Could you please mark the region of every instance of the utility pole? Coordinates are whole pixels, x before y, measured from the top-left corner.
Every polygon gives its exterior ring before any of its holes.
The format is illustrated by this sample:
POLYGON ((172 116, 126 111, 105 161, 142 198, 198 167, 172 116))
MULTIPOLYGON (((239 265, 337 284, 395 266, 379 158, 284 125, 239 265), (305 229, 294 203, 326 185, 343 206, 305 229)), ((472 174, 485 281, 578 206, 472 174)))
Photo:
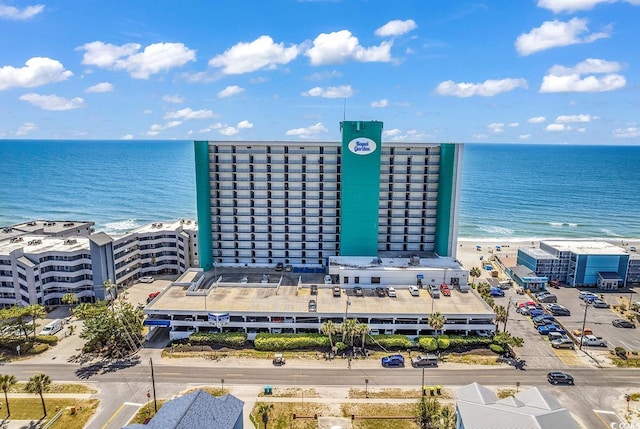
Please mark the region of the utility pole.
POLYGON ((579 350, 582 350, 583 343, 584 333, 586 322, 587 314, 587 310, 589 306, 589 304, 585 302, 584 305, 585 309, 584 311, 584 315, 583 319, 582 328, 580 340, 579 350))
POLYGON ((506 332, 507 323, 512 302, 512 297, 510 297, 506 311, 505 319, 503 328, 503 332, 506 332))
POLYGON ((153 367, 152 358, 150 358, 151 373, 152 385, 153 392, 154 406, 154 412, 157 413, 157 405, 156 394, 155 383, 154 372, 153 367))

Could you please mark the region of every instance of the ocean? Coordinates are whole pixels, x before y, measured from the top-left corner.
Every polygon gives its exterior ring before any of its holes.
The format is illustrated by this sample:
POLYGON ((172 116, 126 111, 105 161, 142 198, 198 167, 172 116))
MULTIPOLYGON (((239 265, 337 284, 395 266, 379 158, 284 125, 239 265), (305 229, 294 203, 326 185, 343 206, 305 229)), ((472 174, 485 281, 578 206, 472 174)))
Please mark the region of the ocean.
MULTIPOLYGON (((544 238, 640 238, 640 146, 605 146, 466 144, 464 150, 460 205, 459 238, 463 240, 494 239, 505 241, 536 240, 544 238)), ((38 219, 96 221, 96 229, 115 234, 122 233, 146 223, 196 217, 196 206, 193 143, 189 141, 50 141, 0 140, 0 226, 38 219)))

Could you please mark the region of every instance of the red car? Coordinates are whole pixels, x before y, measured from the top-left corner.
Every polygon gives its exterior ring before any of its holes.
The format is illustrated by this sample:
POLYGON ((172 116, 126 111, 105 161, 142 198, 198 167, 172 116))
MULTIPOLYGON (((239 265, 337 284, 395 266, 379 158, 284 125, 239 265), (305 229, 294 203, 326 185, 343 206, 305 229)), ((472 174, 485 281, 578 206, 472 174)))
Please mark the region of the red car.
POLYGON ((440 289, 442 295, 447 296, 451 296, 451 291, 448 286, 447 284, 441 284, 440 289))

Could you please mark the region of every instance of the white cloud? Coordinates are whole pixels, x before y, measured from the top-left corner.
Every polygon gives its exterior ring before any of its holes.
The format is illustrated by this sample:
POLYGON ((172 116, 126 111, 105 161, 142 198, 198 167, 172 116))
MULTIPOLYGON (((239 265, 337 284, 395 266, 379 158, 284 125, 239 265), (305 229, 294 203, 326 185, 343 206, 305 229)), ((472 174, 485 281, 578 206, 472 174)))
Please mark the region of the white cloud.
POLYGON ((235 85, 231 85, 222 90, 217 94, 218 98, 225 98, 233 96, 241 93, 245 91, 245 89, 239 86, 235 85))
POLYGON ((504 123, 492 123, 487 126, 491 132, 493 132, 495 134, 499 134, 504 133, 504 129, 505 125, 504 123))
POLYGON ((84 101, 82 98, 78 97, 72 99, 68 99, 54 95, 42 95, 34 93, 28 93, 19 97, 20 100, 28 102, 35 106, 39 107, 44 110, 57 111, 63 111, 75 109, 83 107, 84 101))
POLYGON ((300 50, 296 44, 286 48, 283 43, 276 44, 271 37, 264 35, 249 43, 238 43, 223 53, 211 59, 208 64, 212 67, 221 68, 224 74, 240 74, 252 72, 262 69, 273 69, 282 64, 287 64, 296 58, 300 50))
POLYGON ((378 107, 380 108, 389 106, 388 105, 388 100, 386 99, 381 99, 383 100, 375 101, 371 102, 371 107, 375 107, 374 108, 378 107))
POLYGON ((544 76, 539 92, 544 93, 577 92, 603 92, 616 90, 622 88, 626 85, 626 80, 623 75, 615 74, 609 74, 601 77, 589 76, 583 78, 578 74, 559 76, 551 74, 544 76))
POLYGON ((554 123, 546 126, 546 130, 551 132, 555 132, 566 131, 571 129, 571 127, 563 124, 558 124, 554 123))
POLYGON ((163 125, 161 124, 153 124, 147 132, 146 134, 150 136, 154 136, 158 135, 161 131, 179 126, 184 122, 181 121, 171 121, 163 125))
POLYGON ((526 140, 531 138, 531 134, 521 134, 523 135, 519 135, 518 138, 522 140, 526 140))
POLYGON ((613 136, 617 138, 633 138, 640 137, 640 128, 636 127, 629 127, 625 128, 615 129, 613 132, 613 136))
POLYGON ((284 133, 288 136, 297 136, 301 138, 310 138, 315 137, 321 134, 326 134, 328 131, 326 127, 321 123, 317 123, 305 128, 298 128, 289 130, 284 133))
POLYGON ((127 71, 133 79, 148 79, 150 75, 182 66, 187 63, 196 59, 195 50, 188 49, 183 43, 159 43, 148 45, 140 52, 141 45, 134 43, 130 43, 119 46, 98 41, 94 41, 83 45, 75 49, 85 51, 83 57, 82 64, 89 65, 94 65, 101 68, 127 71))
POLYGON ((164 96, 163 97, 163 101, 169 103, 175 104, 179 104, 184 102, 184 98, 178 95, 166 95, 164 96))
POLYGON ((330 79, 335 78, 339 78, 343 76, 342 72, 340 72, 336 70, 320 72, 313 73, 306 78, 306 80, 314 81, 318 81, 330 79))
POLYGON ((232 136, 237 134, 240 132, 237 128, 230 126, 223 128, 218 131, 221 134, 227 136, 232 136))
MULTIPOLYGON (((593 9, 596 6, 601 3, 614 3, 619 0, 538 0, 537 6, 543 8, 550 10, 555 13, 566 12, 573 12, 593 9)), ((635 5, 639 5, 640 3, 638 0, 626 0, 626 2, 635 5)))
POLYGON ((391 56, 390 49, 394 43, 388 41, 382 42, 379 46, 375 46, 367 48, 361 46, 357 37, 353 36, 351 32, 347 30, 330 33, 322 33, 315 38, 313 42, 313 46, 305 52, 305 56, 309 57, 312 65, 339 64, 349 61, 368 62, 387 62, 391 61, 391 56))
POLYGON ((193 110, 190 108, 184 108, 173 112, 169 112, 164 115, 164 119, 179 119, 183 120, 198 119, 203 119, 215 117, 215 115, 213 111, 205 109, 199 110, 193 110))
POLYGON ((382 135, 389 138, 400 135, 401 134, 401 130, 396 128, 397 129, 386 130, 382 132, 382 135))
POLYGON ((577 115, 561 115, 556 118, 555 123, 588 123, 599 118, 596 116, 592 116, 588 114, 581 114, 577 115))
POLYGON ((417 130, 413 129, 408 130, 403 133, 400 129, 395 129, 387 131, 383 131, 383 136, 387 139, 393 141, 425 141, 434 137, 424 133, 417 130))
POLYGON ((484 134, 474 134, 471 136, 477 140, 483 140, 488 138, 488 135, 484 134))
POLYGON ((614 61, 609 61, 601 59, 588 58, 572 67, 568 67, 559 65, 553 65, 547 73, 559 76, 588 74, 595 73, 614 73, 620 71, 622 67, 621 63, 614 61))
POLYGON ((5 66, 0 68, 0 90, 18 87, 30 88, 44 85, 49 83, 63 81, 72 76, 72 72, 64 69, 64 66, 59 61, 44 57, 33 57, 25 62, 25 67, 17 68, 10 66, 5 66))
POLYGON ((38 129, 38 128, 35 123, 29 122, 25 122, 16 130, 15 135, 18 136, 23 136, 28 134, 38 129))
POLYGON ((132 135, 134 134, 127 134, 123 136, 119 139, 122 140, 132 140, 134 136, 132 135))
POLYGON ((96 84, 86 89, 85 92, 90 93, 97 93, 110 92, 114 89, 112 84, 107 82, 103 82, 96 84))
POLYGON ((382 37, 397 36, 407 33, 417 28, 417 24, 411 19, 403 21, 399 20, 394 20, 390 21, 381 27, 375 30, 375 35, 382 37))
POLYGON ((253 128, 253 124, 246 120, 245 120, 238 122, 237 127, 239 129, 248 129, 253 128))
POLYGON ((536 117, 532 117, 528 119, 528 122, 531 123, 542 123, 546 121, 546 118, 543 116, 538 116, 536 117))
POLYGON ((315 87, 306 92, 301 93, 303 96, 307 96, 327 98, 347 98, 353 96, 353 91, 350 85, 344 86, 323 88, 319 87, 315 87))
POLYGON ((509 79, 493 80, 487 80, 481 83, 457 83, 451 80, 440 83, 435 90, 437 94, 446 96, 469 97, 477 95, 482 96, 493 96, 505 92, 511 91, 519 87, 526 88, 528 87, 526 79, 520 78, 514 79, 510 78, 509 79))
POLYGON ((28 6, 21 10, 12 6, 0 5, 0 18, 8 19, 13 20, 27 20, 37 15, 43 11, 45 7, 44 5, 40 5, 28 6))
POLYGON ((516 122, 513 122, 508 124, 509 127, 515 128, 520 126, 520 124, 516 122))
POLYGON ((526 56, 544 50, 557 47, 583 43, 590 43, 601 38, 605 38, 610 36, 610 29, 599 33, 588 33, 587 19, 573 18, 567 22, 557 20, 544 22, 541 26, 521 35, 516 39, 515 46, 519 55, 526 56))

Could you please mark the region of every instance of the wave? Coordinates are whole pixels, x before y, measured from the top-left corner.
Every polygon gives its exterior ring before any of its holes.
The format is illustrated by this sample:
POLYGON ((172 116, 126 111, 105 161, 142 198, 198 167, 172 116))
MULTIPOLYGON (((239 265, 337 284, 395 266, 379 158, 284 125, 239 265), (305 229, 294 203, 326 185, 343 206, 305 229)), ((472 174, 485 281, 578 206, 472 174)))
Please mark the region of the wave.
POLYGON ((142 224, 137 222, 137 219, 128 219, 128 220, 106 223, 104 226, 104 232, 108 234, 112 234, 116 235, 126 233, 138 227, 142 226, 142 224))
POLYGON ((559 222, 547 222, 542 224, 548 224, 549 225, 553 227, 562 227, 566 226, 571 227, 576 227, 581 226, 581 225, 577 223, 559 222))
POLYGON ((481 230, 488 233, 493 234, 497 234, 505 236, 511 236, 514 232, 514 230, 509 228, 498 226, 485 226, 484 225, 477 227, 481 230))
POLYGON ((610 229, 606 228, 600 228, 600 231, 610 237, 623 237, 623 235, 616 233, 610 229))

